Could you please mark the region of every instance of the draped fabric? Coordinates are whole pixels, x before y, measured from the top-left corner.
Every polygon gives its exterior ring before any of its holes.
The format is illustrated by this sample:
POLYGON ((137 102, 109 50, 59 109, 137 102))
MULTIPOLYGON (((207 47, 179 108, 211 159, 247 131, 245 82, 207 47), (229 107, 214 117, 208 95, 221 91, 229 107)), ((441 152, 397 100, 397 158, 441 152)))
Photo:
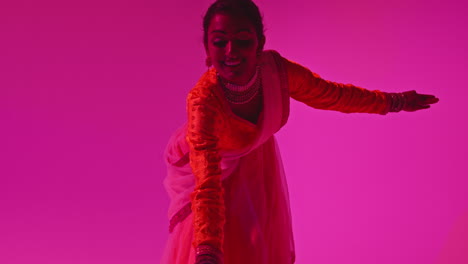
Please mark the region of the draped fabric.
POLYGON ((352 85, 346 85, 327 81, 301 65, 285 59, 274 51, 264 51, 260 60, 263 94, 263 109, 257 124, 253 124, 234 115, 223 95, 214 68, 205 73, 189 94, 187 98, 188 122, 174 133, 166 149, 165 158, 168 168, 168 174, 164 183, 171 200, 168 215, 170 222, 170 233, 162 263, 167 264, 193 264, 195 257, 194 249, 197 245, 208 244, 222 251, 225 264, 255 263, 260 264, 287 264, 294 263, 294 247, 287 185, 278 148, 273 134, 279 130, 286 122, 289 114, 289 96, 314 108, 340 111, 346 113, 358 112, 386 114, 389 106, 388 95, 379 91, 371 91, 352 85))
MULTIPOLYGON (((226 220, 224 228, 224 263, 229 264, 239 264, 243 263, 250 264, 258 263, 263 264, 289 264, 294 262, 294 246, 287 188, 277 146, 273 136, 268 141, 241 158, 232 174, 223 181, 226 212, 226 220)), ((170 236, 162 263, 194 263, 195 256, 193 244, 193 213, 177 224, 170 236)))
MULTIPOLYGON (((179 223, 171 225, 173 229, 170 235, 162 263, 194 263, 194 245, 197 245, 197 238, 194 234, 194 219, 198 216, 190 211, 198 212, 196 190, 196 178, 207 176, 202 174, 203 167, 210 167, 212 172, 221 171, 223 203, 222 235, 217 236, 217 230, 208 230, 208 234, 199 234, 200 243, 207 242, 212 245, 222 245, 225 263, 292 263, 294 252, 289 202, 287 187, 279 152, 273 135, 286 123, 289 112, 289 98, 286 75, 279 55, 274 52, 264 52, 261 61, 264 108, 256 125, 237 117, 230 111, 229 106, 223 97, 213 69, 205 74, 188 97, 189 122, 177 131, 170 140, 165 155, 168 167, 168 175, 164 182, 171 199, 169 218, 179 223), (200 113, 192 110, 196 104, 204 105, 204 121, 198 116, 192 117, 191 112, 200 113), (193 152, 205 152, 210 146, 215 157, 209 157, 205 154, 199 161, 193 152), (206 143, 206 137, 213 137, 215 143, 206 143), (216 127, 213 131, 205 131, 210 126, 216 127), (222 238, 220 243, 209 237, 222 238), (191 210, 184 210, 191 201, 191 210), (198 150, 197 144, 204 145, 198 150), (219 153, 220 161, 216 158, 219 153), (206 124, 209 119, 212 123, 206 124), (214 163, 218 162, 219 168, 214 163), (225 131, 236 131, 231 133, 225 131)), ((209 213, 205 225, 210 224, 209 219, 217 216, 220 212, 209 213)), ((208 202, 199 204, 206 207, 211 206, 208 202)))

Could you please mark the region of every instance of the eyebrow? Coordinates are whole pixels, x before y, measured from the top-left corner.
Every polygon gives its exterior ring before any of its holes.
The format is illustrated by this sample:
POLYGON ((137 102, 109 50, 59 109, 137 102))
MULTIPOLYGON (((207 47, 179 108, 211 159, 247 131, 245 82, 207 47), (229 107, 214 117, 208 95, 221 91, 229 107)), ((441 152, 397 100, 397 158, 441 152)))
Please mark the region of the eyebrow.
MULTIPOLYGON (((248 29, 244 28, 245 29, 241 29, 236 32, 236 34, 241 32, 245 32, 244 31, 249 33, 253 33, 248 29)), ((210 32, 212 33, 216 33, 227 34, 225 31, 219 30, 214 30, 210 32)))

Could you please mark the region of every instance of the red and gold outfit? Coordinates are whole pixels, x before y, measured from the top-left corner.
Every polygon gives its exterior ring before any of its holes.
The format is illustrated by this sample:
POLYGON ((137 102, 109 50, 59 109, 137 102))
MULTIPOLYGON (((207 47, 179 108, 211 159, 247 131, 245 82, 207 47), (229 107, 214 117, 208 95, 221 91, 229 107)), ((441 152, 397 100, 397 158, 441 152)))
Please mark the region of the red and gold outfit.
MULTIPOLYGON (((194 188, 190 196, 192 218, 193 234, 186 237, 192 237, 194 248, 206 245, 223 254, 225 263, 236 263, 234 254, 241 254, 241 252, 231 253, 226 249, 235 248, 239 250, 240 246, 225 240, 225 234, 231 237, 242 236, 243 231, 249 233, 241 243, 264 243, 251 241, 265 241, 272 237, 272 230, 282 229, 274 226, 263 229, 255 227, 244 226, 242 209, 237 209, 236 213, 231 212, 229 206, 237 206, 236 199, 243 199, 236 190, 236 177, 242 177, 244 170, 234 169, 234 175, 224 181, 222 161, 225 154, 245 149, 254 144, 267 125, 263 125, 262 120, 269 118, 266 113, 262 113, 259 124, 253 124, 234 115, 220 90, 215 69, 209 69, 187 96, 188 119, 185 136, 190 167, 195 178, 194 188), (236 235, 236 228, 242 228, 247 230, 238 230, 236 235), (231 216, 239 220, 229 220, 231 216)), ((274 51, 265 51, 277 64, 273 75, 263 74, 262 81, 274 75, 285 84, 274 89, 286 89, 277 95, 283 103, 280 110, 274 110, 268 100, 270 86, 266 87, 268 82, 263 82, 264 107, 279 112, 271 118, 277 118, 276 127, 271 129, 273 134, 286 122, 289 111, 289 97, 318 109, 341 111, 345 113, 368 113, 387 114, 390 102, 386 93, 378 91, 371 91, 351 85, 346 85, 327 81, 308 69, 284 58, 274 51)), ((286 186, 274 187, 278 185, 286 185, 280 180, 268 180, 271 178, 263 178, 248 188, 253 194, 257 192, 252 188, 263 188, 267 198, 254 198, 265 201, 252 203, 251 217, 257 217, 256 208, 275 216, 275 220, 285 218, 277 222, 290 226, 289 203, 286 186), (284 189, 286 199, 276 200, 275 193, 284 189), (282 206, 284 212, 275 212, 270 208, 282 206)), ((261 144, 269 144, 263 154, 257 154, 255 148, 240 159, 247 168, 254 168, 257 160, 267 159, 270 152, 275 153, 275 144, 269 134, 261 144), (256 160, 249 161, 248 156, 256 160)), ((171 263, 189 263, 194 257, 183 260, 179 258, 175 259, 174 248, 167 261, 171 263)), ((273 261, 272 258, 279 259, 271 255, 267 263, 294 263, 294 256, 287 255, 286 261, 273 261)), ((171 216, 174 223, 185 221, 187 214, 182 217, 173 212, 171 216)), ((255 260, 246 260, 241 263, 260 263, 259 259, 264 260, 268 257, 257 256, 255 260)), ((180 158, 177 166, 186 157, 183 148, 179 146, 180 158)), ((281 164, 272 172, 268 172, 265 177, 282 170, 281 164)), ((252 225, 269 225, 268 221, 261 220, 252 225)), ((293 240, 286 233, 292 231, 289 226, 283 237, 287 240, 293 240)), ((272 251, 278 251, 280 246, 272 246, 272 251)), ((293 251, 292 241, 287 246, 293 251)), ((260 65, 265 71, 269 65, 260 65)), ((280 238, 273 235, 274 240, 280 238)), ((247 182, 254 179, 244 179, 247 182)), ((249 250, 246 246, 243 250, 249 250)))

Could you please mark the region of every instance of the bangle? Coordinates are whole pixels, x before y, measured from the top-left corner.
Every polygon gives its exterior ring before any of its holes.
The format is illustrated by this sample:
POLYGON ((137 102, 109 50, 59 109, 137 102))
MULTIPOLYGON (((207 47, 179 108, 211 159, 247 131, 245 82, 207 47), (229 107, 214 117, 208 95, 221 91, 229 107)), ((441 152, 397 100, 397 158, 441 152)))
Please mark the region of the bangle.
POLYGON ((390 101, 390 107, 389 112, 399 112, 405 108, 406 104, 406 96, 402 93, 389 93, 390 101))
POLYGON ((195 251, 196 255, 196 264, 220 264, 222 259, 222 252, 217 249, 209 245, 199 245, 196 249, 195 251))

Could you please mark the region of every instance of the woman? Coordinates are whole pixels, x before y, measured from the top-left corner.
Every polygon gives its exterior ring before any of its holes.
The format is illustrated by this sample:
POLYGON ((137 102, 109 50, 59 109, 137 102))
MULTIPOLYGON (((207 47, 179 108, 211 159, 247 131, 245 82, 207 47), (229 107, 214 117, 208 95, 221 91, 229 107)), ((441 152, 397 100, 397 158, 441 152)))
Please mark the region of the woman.
POLYGON ((356 112, 385 114, 389 112, 414 111, 427 108, 439 100, 433 96, 417 94, 413 91, 402 93, 388 93, 367 90, 354 86, 335 83, 324 80, 306 68, 282 57, 276 51, 262 51, 265 41, 262 19, 257 6, 250 0, 218 0, 208 9, 203 22, 205 47, 209 69, 190 92, 187 99, 188 122, 174 134, 169 143, 165 156, 168 166, 168 176, 164 182, 171 199, 169 213, 171 233, 162 263, 234 263, 279 264, 294 263, 294 248, 287 186, 278 149, 273 135, 286 123, 289 113, 289 97, 293 98, 315 108, 350 113, 356 112))

